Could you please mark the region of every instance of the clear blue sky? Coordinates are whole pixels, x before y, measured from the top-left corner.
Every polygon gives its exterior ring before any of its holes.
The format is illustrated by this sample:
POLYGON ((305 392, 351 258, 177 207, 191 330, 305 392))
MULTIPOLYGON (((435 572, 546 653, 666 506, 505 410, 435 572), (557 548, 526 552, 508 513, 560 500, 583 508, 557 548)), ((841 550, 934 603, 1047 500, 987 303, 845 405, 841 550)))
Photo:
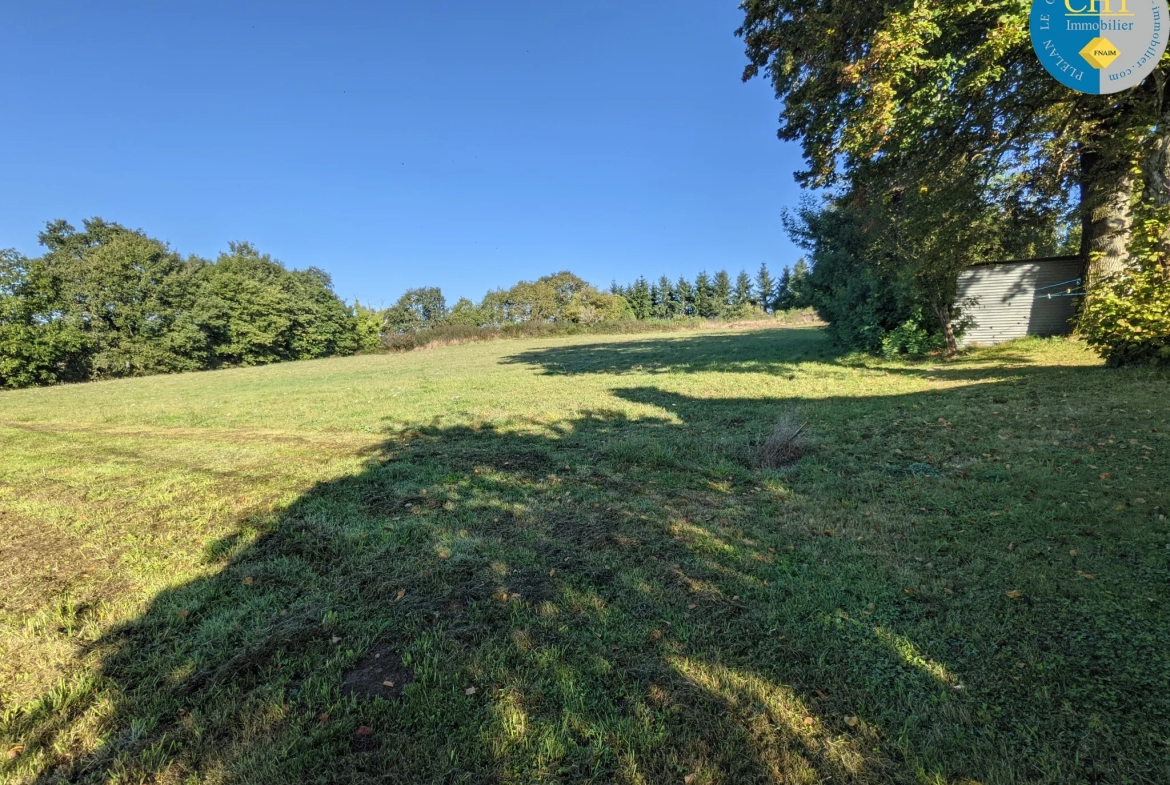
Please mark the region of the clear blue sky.
POLYGON ((213 257, 231 240, 248 240, 292 267, 318 266, 330 272, 341 297, 390 303, 408 286, 441 285, 449 301, 566 268, 597 284, 667 274, 790 265, 798 255, 782 231, 780 212, 800 199, 791 173, 800 167, 799 150, 775 138, 779 107, 765 82, 741 83, 743 43, 732 34, 740 17, 735 0, 589 0, 451 0, 447 2, 40 1, 2 3, 0 21, 4 49, 0 101, 5 115, 0 136, 0 246, 38 254, 35 236, 47 219, 102 216, 168 241, 181 252, 213 257))

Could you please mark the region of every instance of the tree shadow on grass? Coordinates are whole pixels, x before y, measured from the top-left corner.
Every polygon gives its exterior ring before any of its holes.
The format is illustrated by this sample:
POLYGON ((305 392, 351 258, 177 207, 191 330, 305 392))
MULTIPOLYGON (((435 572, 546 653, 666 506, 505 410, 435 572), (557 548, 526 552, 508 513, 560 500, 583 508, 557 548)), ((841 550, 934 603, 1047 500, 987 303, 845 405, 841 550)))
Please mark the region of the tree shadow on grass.
POLYGON ((783 375, 790 374, 798 363, 819 360, 826 361, 841 355, 830 343, 821 330, 810 328, 770 328, 731 334, 706 334, 624 341, 600 342, 547 347, 518 353, 506 359, 505 363, 534 365, 546 375, 570 375, 586 373, 620 374, 634 372, 667 373, 731 372, 783 375))
MULTIPOLYGON (((823 330, 808 328, 771 328, 732 334, 671 336, 627 341, 546 346, 505 357, 503 363, 529 365, 550 376, 592 374, 619 375, 631 373, 680 374, 711 372, 760 374, 793 378, 805 363, 824 363, 859 369, 871 366, 875 358, 835 348, 823 330)), ((1103 368, 1089 369, 1082 366, 1037 365, 1035 357, 1010 344, 966 353, 956 362, 933 358, 903 358, 897 363, 882 363, 879 369, 884 374, 949 382, 999 382, 1015 380, 1044 381, 1070 373, 1112 373, 1103 368)))
MULTIPOLYGON (((659 407, 660 413, 639 419, 597 410, 555 427, 530 422, 524 429, 421 428, 379 446, 362 473, 318 485, 250 536, 231 536, 208 551, 223 566, 210 577, 159 594, 140 618, 100 639, 97 681, 67 685, 7 719, 5 731, 39 761, 37 782, 184 782, 233 778, 249 782, 681 782, 762 782, 1033 781, 1126 776, 1153 781, 1168 773, 1155 724, 1170 714, 1164 694, 1166 622, 1127 598, 1100 604, 1083 584, 1033 589, 1018 603, 1003 596, 1020 565, 1000 563, 1009 541, 1031 547, 1074 536, 1083 523, 1021 482, 1006 487, 989 482, 999 466, 941 465, 937 478, 888 472, 894 434, 853 442, 847 455, 829 436, 896 407, 929 403, 924 395, 818 400, 821 449, 785 472, 761 472, 750 464, 749 427, 775 417, 777 402, 747 399, 699 400, 647 386, 615 391, 623 399, 659 407), (343 690, 347 672, 370 663, 373 652, 394 660, 386 696, 363 700, 343 690), (101 722, 102 745, 78 754, 79 729, 101 722), (1028 511, 1009 523, 991 512, 1006 506, 1028 511)), ((1158 559, 1136 554, 1132 565, 1149 571, 1149 596, 1170 599, 1155 581, 1158 559)), ((1119 514, 1094 525, 1133 535, 1119 514)), ((953 450, 942 431, 921 449, 953 450)))

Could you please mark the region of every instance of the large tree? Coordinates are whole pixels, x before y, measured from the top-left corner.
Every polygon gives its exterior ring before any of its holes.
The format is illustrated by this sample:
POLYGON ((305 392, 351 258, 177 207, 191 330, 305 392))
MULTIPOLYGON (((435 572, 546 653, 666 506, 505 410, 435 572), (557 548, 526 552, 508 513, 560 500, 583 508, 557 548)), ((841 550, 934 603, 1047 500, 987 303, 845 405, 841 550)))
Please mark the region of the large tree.
POLYGON ((931 183, 934 173, 947 172, 960 191, 1000 175, 999 189, 1012 207, 1007 218, 1026 222, 1064 215, 1078 224, 1091 280, 1110 273, 1123 262, 1130 229, 1129 208, 1134 186, 1130 173, 1134 159, 1144 157, 1148 172, 1162 172, 1162 189, 1170 178, 1170 142, 1157 108, 1165 105, 1165 64, 1138 88, 1111 96, 1082 95, 1063 86, 1044 71, 1031 47, 1028 32, 1028 3, 1021 0, 979 0, 969 3, 925 3, 915 0, 869 3, 854 0, 744 0, 744 25, 736 32, 744 38, 749 61, 744 79, 766 72, 782 105, 779 138, 801 142, 807 166, 796 178, 808 186, 840 186, 854 190, 854 197, 884 199, 903 189, 931 183), (1149 144, 1155 123, 1157 145, 1149 144))
POLYGON ((121 376, 192 370, 204 367, 210 354, 209 335, 194 310, 200 262, 183 259, 162 242, 95 217, 85 221, 81 232, 62 220, 49 223, 39 239, 49 252, 41 260, 55 296, 55 311, 48 319, 78 329, 85 335, 88 373, 94 377, 121 376))
POLYGON ((62 318, 59 285, 49 273, 43 260, 26 258, 14 250, 0 250, 0 387, 20 387, 86 379, 89 373, 88 353, 89 342, 77 320, 62 318))

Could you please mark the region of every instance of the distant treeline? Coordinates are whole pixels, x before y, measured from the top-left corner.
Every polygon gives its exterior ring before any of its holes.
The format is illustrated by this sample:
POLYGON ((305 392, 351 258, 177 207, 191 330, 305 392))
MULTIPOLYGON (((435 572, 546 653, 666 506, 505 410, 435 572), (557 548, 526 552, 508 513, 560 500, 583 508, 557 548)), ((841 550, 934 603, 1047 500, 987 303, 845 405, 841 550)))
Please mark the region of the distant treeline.
POLYGON ((63 220, 48 223, 38 239, 47 253, 30 259, 12 250, 0 250, 0 387, 17 387, 259 364, 385 350, 401 350, 446 340, 466 340, 544 330, 612 330, 634 320, 738 318, 805 305, 802 287, 808 271, 802 262, 775 282, 764 265, 754 280, 742 272, 734 285, 724 270, 710 278, 701 272, 693 285, 684 278, 650 284, 643 279, 602 292, 568 271, 488 292, 478 304, 464 297, 449 308, 439 287, 410 289, 391 307, 379 310, 357 303, 350 307, 334 293, 329 275, 320 269, 291 270, 247 243, 233 243, 214 260, 182 256, 159 239, 95 217, 78 230, 63 220))
POLYGON ((214 261, 180 255, 165 244, 142 233, 94 217, 79 231, 64 221, 50 222, 38 238, 48 252, 32 260, 12 251, 0 251, 0 386, 14 387, 214 368, 227 365, 249 365, 350 353, 359 347, 353 311, 334 294, 329 276, 316 268, 293 272, 246 243, 234 243, 214 261))
POLYGON ((640 320, 688 317, 713 318, 745 318, 755 314, 789 310, 808 307, 807 281, 810 270, 804 260, 800 258, 793 269, 785 268, 779 279, 773 278, 766 264, 762 263, 754 279, 742 269, 733 284, 727 270, 721 270, 710 277, 705 270, 699 273, 693 284, 683 276, 673 283, 666 275, 651 283, 641 276, 630 285, 611 284, 610 293, 621 296, 629 303, 635 317, 640 320))

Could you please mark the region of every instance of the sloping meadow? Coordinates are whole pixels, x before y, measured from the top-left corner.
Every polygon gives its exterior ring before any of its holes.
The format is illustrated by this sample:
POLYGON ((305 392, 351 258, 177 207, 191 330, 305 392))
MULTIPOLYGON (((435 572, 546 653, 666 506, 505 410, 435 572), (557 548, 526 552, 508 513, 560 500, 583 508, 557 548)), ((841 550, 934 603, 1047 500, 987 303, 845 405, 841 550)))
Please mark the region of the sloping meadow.
POLYGON ((787 328, 476 344, 394 356, 367 356, 0 394, 0 701, 0 774, 14 782, 819 782, 967 782, 1166 781, 1170 724, 1168 457, 1170 378, 1164 372, 1107 370, 1079 343, 1037 340, 972 353, 952 363, 895 363, 833 354, 819 330, 787 328), (799 429, 800 450, 771 459, 770 438, 799 429))

